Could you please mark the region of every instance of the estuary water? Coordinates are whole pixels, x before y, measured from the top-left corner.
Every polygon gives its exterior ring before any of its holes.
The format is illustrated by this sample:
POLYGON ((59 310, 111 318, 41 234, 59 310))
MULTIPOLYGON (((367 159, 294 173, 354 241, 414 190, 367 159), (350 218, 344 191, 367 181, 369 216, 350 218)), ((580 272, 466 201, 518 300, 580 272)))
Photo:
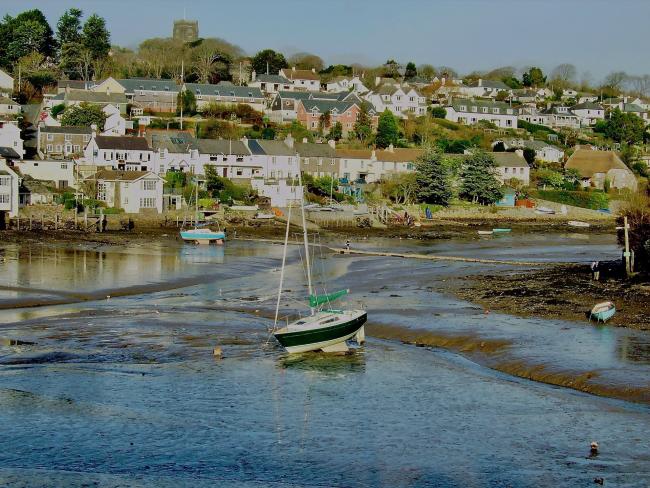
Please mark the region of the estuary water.
MULTIPOLYGON (((315 254, 316 285, 351 289, 350 303, 361 302, 369 311, 368 342, 348 356, 316 355, 286 356, 268 334, 277 291, 282 246, 233 240, 222 247, 197 247, 163 239, 133 246, 46 245, 0 245, 0 421, 1 425, 0 487, 78 486, 373 487, 592 486, 595 478, 604 478, 606 486, 647 487, 650 483, 650 411, 648 405, 603 398, 498 372, 490 366, 499 361, 517 361, 568 375, 595 372, 593 379, 606 386, 650 388, 650 338, 645 332, 496 314, 448 295, 446 285, 457 276, 483 272, 477 264, 315 254), (504 345, 488 355, 402 344, 414 334, 435 334, 504 345), (600 443, 600 455, 589 458, 589 442, 600 443), (211 354, 216 344, 223 348, 221 360, 211 354)), ((452 240, 429 243, 390 240, 354 242, 353 246, 504 259, 578 261, 620 254, 611 237, 603 236, 540 235, 519 243, 507 236, 505 240, 452 240)), ((306 294, 299 246, 290 248, 281 316, 294 311, 306 294)), ((492 266, 489 271, 508 270, 508 266, 492 266)))

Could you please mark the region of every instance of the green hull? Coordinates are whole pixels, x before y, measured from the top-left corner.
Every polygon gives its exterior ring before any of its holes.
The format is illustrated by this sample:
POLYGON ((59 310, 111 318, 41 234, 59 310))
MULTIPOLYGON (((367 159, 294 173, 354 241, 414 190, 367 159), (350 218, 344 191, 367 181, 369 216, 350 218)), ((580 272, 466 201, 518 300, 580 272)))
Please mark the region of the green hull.
POLYGON ((284 348, 290 351, 294 349, 313 344, 327 343, 342 338, 350 336, 357 332, 367 320, 367 314, 364 314, 348 322, 341 323, 330 327, 325 327, 313 330, 309 330, 278 333, 274 334, 276 338, 284 348))

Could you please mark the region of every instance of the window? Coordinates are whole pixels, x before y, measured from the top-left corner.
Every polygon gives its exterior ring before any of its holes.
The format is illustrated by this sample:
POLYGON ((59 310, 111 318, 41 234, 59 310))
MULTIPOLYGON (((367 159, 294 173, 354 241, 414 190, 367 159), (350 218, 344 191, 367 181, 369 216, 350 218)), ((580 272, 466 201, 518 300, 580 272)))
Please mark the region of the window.
POLYGON ((241 168, 236 168, 236 175, 238 176, 242 176, 243 174, 243 169, 241 168))
POLYGON ((487 107, 483 107, 482 109, 483 113, 488 113, 488 109, 487 107))
POLYGON ((60 189, 64 189, 68 187, 68 181, 66 180, 59 180, 58 183, 58 188, 60 189))
POLYGON ((62 150, 62 145, 56 145, 56 152, 61 152, 62 150))
POLYGON ((504 170, 504 171, 507 175, 509 172, 509 168, 506 167, 504 170))
POLYGON ((67 143, 67 141, 71 141, 71 134, 66 134, 64 135, 64 139, 67 143))
POLYGON ((73 148, 75 153, 79 153, 80 151, 80 145, 74 145, 73 148))
POLYGON ((106 201, 106 184, 104 183, 97 183, 97 199, 101 201, 106 201))
POLYGON ((67 163, 63 162, 65 163, 61 163, 60 167, 62 168, 60 169, 66 170, 68 167, 67 163))
POLYGON ((53 141, 54 139, 54 135, 52 134, 47 134, 47 141, 53 141))
POLYGON ((493 110, 492 110, 494 114, 499 114, 499 108, 493 108, 493 110))
POLYGON ((52 152, 53 148, 54 147, 50 144, 49 143, 46 147, 46 151, 48 152, 52 152))
POLYGON ((151 191, 152 190, 156 190, 156 183, 158 183, 154 180, 145 180, 141 183, 143 183, 143 187, 142 185, 143 190, 151 191))
POLYGON ((0 204, 9 204, 10 202, 10 195, 8 194, 0 194, 0 204))
POLYGON ((149 197, 145 198, 140 198, 140 208, 154 208, 156 207, 155 203, 155 198, 152 198, 149 197))
POLYGON ((84 135, 83 137, 83 141, 86 142, 88 142, 90 139, 90 135, 84 135))
POLYGON ((0 186, 10 186, 11 182, 11 178, 9 177, 0 177, 0 186))
POLYGON ((272 159, 272 164, 276 164, 277 160, 276 162, 277 158, 275 157, 270 158, 272 159))
POLYGON ((459 106, 459 111, 466 111, 467 109, 468 108, 464 105, 460 105, 462 106, 459 106))

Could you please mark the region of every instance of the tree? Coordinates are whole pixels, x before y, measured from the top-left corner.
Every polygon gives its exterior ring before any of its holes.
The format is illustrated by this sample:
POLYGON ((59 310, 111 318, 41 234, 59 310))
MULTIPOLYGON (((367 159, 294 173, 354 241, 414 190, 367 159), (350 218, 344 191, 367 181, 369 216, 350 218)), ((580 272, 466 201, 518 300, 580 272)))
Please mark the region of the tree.
POLYGON ((544 188, 549 187, 559 189, 564 187, 565 178, 560 172, 556 171, 546 168, 541 168, 536 173, 537 185, 544 188))
POLYGON ((156 38, 144 40, 139 46, 138 53, 139 59, 143 67, 147 77, 158 79, 162 78, 167 62, 168 56, 173 56, 176 49, 176 44, 172 39, 156 38))
POLYGON ((382 76, 389 78, 393 78, 395 79, 399 77, 400 66, 398 62, 392 59, 390 59, 382 66, 383 70, 382 76))
MULTIPOLYGON (((627 217, 629 226, 629 241, 630 249, 634 251, 635 259, 635 269, 650 275, 650 197, 646 194, 640 193, 636 193, 631 195, 622 210, 616 222, 622 227, 623 223, 623 217, 627 217)), ((623 231, 619 231, 618 236, 618 241, 619 245, 624 245, 625 241, 625 236, 623 231)))
POLYGON ((418 199, 425 203, 448 206, 453 194, 450 183, 450 176, 448 167, 445 163, 441 152, 430 147, 428 147, 420 158, 416 161, 416 194, 418 199))
POLYGON ((413 62, 409 62, 406 66, 404 76, 405 80, 408 80, 417 76, 418 76, 418 74, 416 66, 413 62))
POLYGON ((536 153, 534 149, 530 148, 526 147, 528 148, 524 148, 523 152, 523 156, 526 161, 529 165, 533 165, 535 161, 536 157, 536 153))
POLYGON ((82 31, 82 42, 84 47, 89 50, 93 59, 103 58, 108 56, 111 47, 110 40, 110 34, 106 27, 105 19, 93 13, 85 22, 82 31))
POLYGON ((106 116, 101 107, 83 103, 77 106, 71 106, 66 108, 61 116, 61 124, 64 126, 81 126, 88 127, 95 124, 99 130, 103 130, 106 118, 106 116))
POLYGON ((82 27, 81 18, 83 13, 82 10, 75 8, 71 8, 63 13, 63 14, 59 19, 57 23, 57 31, 56 38, 60 49, 67 43, 79 43, 81 40, 81 31, 82 27))
POLYGON ((504 142, 500 141, 498 141, 493 147, 493 152, 504 152, 506 151, 504 142))
POLYGON ((574 82, 576 78, 577 74, 576 67, 572 64, 564 63, 559 65, 552 71, 551 75, 551 79, 556 85, 558 84, 564 87, 574 82))
POLYGON ((395 117, 390 110, 386 109, 380 116, 379 119, 376 138, 376 145, 380 148, 385 148, 392 144, 395 145, 399 137, 399 129, 395 117))
POLYGON ((519 79, 513 76, 509 77, 505 77, 500 80, 510 88, 514 89, 518 89, 521 88, 522 84, 519 79))
POLYGON ((618 108, 611 112, 609 119, 602 123, 596 125, 595 130, 602 130, 607 137, 617 142, 632 145, 643 141, 645 129, 644 121, 634 113, 621 112, 618 108))
POLYGON ((192 90, 180 90, 177 96, 177 114, 180 114, 181 107, 183 111, 183 115, 194 115, 197 111, 197 103, 195 95, 192 90))
POLYGON ((319 131, 322 135, 324 133, 326 129, 330 126, 331 122, 331 112, 328 110, 326 111, 320 115, 319 120, 319 131))
POLYGON ((295 54, 289 58, 289 64, 296 67, 298 69, 311 70, 313 69, 318 72, 324 69, 324 64, 323 60, 318 56, 310 53, 302 52, 295 54))
POLYGON ((267 69, 269 74, 277 74, 281 69, 288 68, 288 64, 283 54, 270 49, 266 49, 258 52, 251 61, 251 65, 254 71, 259 74, 262 73, 267 73, 267 69))
POLYGON ((231 56, 227 53, 219 50, 215 44, 209 40, 206 40, 193 51, 192 56, 194 64, 194 70, 198 77, 201 83, 209 83, 214 81, 231 80, 230 69, 233 61, 231 56))
POLYGON ((440 106, 435 106, 430 108, 430 112, 432 117, 435 118, 442 119, 446 118, 447 113, 445 108, 440 106))
POLYGON ((50 111, 51 116, 55 118, 61 113, 65 110, 65 105, 62 103, 52 107, 50 111))
POLYGON ((356 136, 361 142, 365 142, 371 137, 372 133, 372 122, 368 110, 367 104, 363 103, 361 105, 359 114, 354 126, 354 132, 356 136))
POLYGON ((624 83, 628 80, 628 75, 623 71, 616 71, 608 74, 603 81, 601 88, 609 90, 611 95, 615 95, 619 93, 623 87, 624 83))
POLYGON ((541 69, 537 67, 531 67, 528 71, 523 74, 522 78, 522 82, 524 86, 529 87, 536 87, 543 86, 546 81, 546 77, 541 69))
POLYGON ((53 57, 56 43, 52 30, 42 12, 36 8, 21 13, 15 17, 6 15, 0 23, 0 65, 10 68, 22 57, 35 51, 47 58, 53 57))
POLYGON ((500 183, 496 176, 496 169, 497 165, 493 157, 489 154, 479 150, 475 150, 465 161, 461 172, 462 182, 460 195, 476 203, 485 204, 491 204, 500 200, 503 196, 500 183))
POLYGON ((343 132, 343 127, 341 122, 337 121, 332 127, 329 134, 328 138, 333 140, 338 141, 342 138, 343 132))
POLYGON ((419 66, 417 70, 419 75, 428 80, 432 80, 437 74, 436 68, 429 64, 424 64, 419 66))

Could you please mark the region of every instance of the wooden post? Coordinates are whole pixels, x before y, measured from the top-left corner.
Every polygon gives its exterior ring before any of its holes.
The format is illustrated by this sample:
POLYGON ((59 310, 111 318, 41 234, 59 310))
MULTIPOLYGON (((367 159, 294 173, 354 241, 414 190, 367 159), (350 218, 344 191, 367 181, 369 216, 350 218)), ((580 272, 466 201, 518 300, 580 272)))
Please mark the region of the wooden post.
POLYGON ((75 205, 74 212, 74 226, 75 230, 77 230, 78 222, 78 209, 75 205))
POLYGON ((58 213, 56 214, 55 215, 55 230, 58 230, 58 225, 59 217, 58 213))
POLYGON ((41 230, 45 229, 44 228, 44 216, 45 215, 41 214, 41 230))
POLYGON ((629 277, 632 273, 630 256, 629 241, 629 236, 628 232, 629 228, 627 216, 624 216, 624 228, 625 250, 624 254, 626 265, 626 275, 629 277))
POLYGON ((88 227, 87 228, 88 222, 88 213, 87 208, 84 208, 84 231, 87 231, 88 227))
POLYGON ((33 219, 31 214, 30 213, 29 220, 29 229, 31 232, 32 228, 32 223, 33 219))
POLYGON ((101 233, 103 232, 104 216, 103 209, 104 208, 100 207, 100 214, 99 223, 98 228, 99 226, 99 232, 101 233))

